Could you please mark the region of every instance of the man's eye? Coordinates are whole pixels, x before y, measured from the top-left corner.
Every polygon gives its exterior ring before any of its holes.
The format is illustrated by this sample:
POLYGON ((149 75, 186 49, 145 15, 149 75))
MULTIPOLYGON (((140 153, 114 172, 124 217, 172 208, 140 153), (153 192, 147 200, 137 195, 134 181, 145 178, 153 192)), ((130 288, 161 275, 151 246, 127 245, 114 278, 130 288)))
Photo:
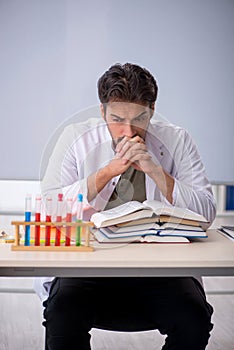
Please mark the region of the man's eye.
POLYGON ((135 119, 134 122, 136 123, 140 123, 145 121, 147 117, 148 116, 143 115, 145 116, 141 116, 135 119))
POLYGON ((112 118, 112 121, 115 122, 119 123, 122 122, 122 119, 118 118, 112 118))

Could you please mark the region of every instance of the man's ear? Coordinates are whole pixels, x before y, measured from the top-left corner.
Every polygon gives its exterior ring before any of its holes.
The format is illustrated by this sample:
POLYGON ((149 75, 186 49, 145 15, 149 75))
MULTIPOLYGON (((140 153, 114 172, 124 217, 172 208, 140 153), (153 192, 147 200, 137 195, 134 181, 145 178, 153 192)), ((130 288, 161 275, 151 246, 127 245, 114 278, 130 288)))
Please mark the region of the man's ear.
POLYGON ((155 110, 155 103, 152 103, 150 106, 150 111, 151 109, 150 113, 151 111, 151 119, 153 115, 155 110))
POLYGON ((100 109, 102 118, 105 120, 106 119, 105 116, 105 109, 103 105, 104 104, 100 104, 100 109))

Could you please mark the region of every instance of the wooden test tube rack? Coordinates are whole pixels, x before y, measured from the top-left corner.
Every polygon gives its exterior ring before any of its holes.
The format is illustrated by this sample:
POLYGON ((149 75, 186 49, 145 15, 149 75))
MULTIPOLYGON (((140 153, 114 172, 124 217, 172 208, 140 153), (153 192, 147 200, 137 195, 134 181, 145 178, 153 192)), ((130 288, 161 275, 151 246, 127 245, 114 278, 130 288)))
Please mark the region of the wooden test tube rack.
POLYGON ((11 224, 15 226, 15 241, 13 245, 12 243, 11 249, 14 251, 74 251, 92 252, 94 249, 90 244, 90 227, 94 226, 92 222, 68 222, 64 221, 60 222, 48 222, 42 221, 38 222, 32 221, 28 222, 22 221, 12 221, 11 224), (79 246, 73 245, 66 246, 62 243, 58 246, 50 244, 49 246, 41 245, 37 246, 33 244, 29 245, 25 245, 20 243, 20 226, 40 226, 44 230, 45 226, 50 226, 54 229, 57 227, 61 226, 61 230, 65 230, 69 225, 72 228, 76 228, 80 226, 82 228, 82 241, 79 246))

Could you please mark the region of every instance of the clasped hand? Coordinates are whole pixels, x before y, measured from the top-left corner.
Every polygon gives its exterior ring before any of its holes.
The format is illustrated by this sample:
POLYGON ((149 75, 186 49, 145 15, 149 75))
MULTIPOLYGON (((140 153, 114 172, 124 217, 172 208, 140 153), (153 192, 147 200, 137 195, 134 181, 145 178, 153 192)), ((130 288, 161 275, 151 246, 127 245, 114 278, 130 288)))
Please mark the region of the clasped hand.
POLYGON ((127 170, 131 166, 138 170, 148 173, 152 171, 155 165, 152 160, 144 141, 140 136, 136 136, 132 138, 126 136, 116 145, 116 154, 114 158, 109 165, 114 173, 113 175, 117 175, 121 174, 127 170))

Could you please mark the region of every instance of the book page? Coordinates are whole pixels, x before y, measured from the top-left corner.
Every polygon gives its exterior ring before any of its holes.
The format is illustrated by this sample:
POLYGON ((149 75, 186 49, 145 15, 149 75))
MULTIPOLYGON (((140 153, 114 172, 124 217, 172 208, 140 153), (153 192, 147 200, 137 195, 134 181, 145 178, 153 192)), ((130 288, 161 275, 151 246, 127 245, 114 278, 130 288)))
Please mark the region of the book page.
MULTIPOLYGON (((137 225, 127 226, 115 226, 115 225, 107 227, 113 232, 111 233, 116 233, 116 234, 128 232, 133 232, 144 231, 152 229, 158 229, 162 227, 159 224, 155 223, 150 223, 146 224, 137 225)), ((138 233, 141 234, 140 232, 138 233)))
POLYGON ((143 202, 146 206, 150 208, 158 215, 165 215, 192 220, 194 220, 202 222, 207 222, 207 221, 204 216, 203 216, 192 211, 186 208, 182 208, 173 206, 168 206, 159 201, 153 200, 147 200, 143 202))
MULTIPOLYGON (((140 202, 136 201, 131 201, 126 203, 125 203, 112 209, 96 213, 91 216, 91 221, 94 222, 95 226, 99 227, 102 223, 116 219, 116 223, 121 221, 121 219, 127 215, 135 213, 139 211, 139 217, 143 217, 141 216, 141 212, 144 208, 144 212, 149 212, 148 216, 146 213, 146 217, 151 216, 153 212, 150 208, 146 209, 144 204, 140 202)), ((130 220, 133 218, 131 217, 128 219, 130 220)))
POLYGON ((163 236, 150 235, 145 236, 141 237, 140 242, 145 243, 143 242, 152 243, 186 243, 190 243, 189 239, 185 237, 174 236, 167 236, 161 237, 163 236))
POLYGON ((205 231, 194 231, 188 230, 190 231, 182 230, 175 230, 163 229, 165 230, 161 230, 158 234, 161 236, 179 236, 195 238, 206 238, 208 237, 205 231))
POLYGON ((163 223, 160 227, 162 229, 173 229, 178 230, 195 231, 203 231, 203 229, 199 226, 196 227, 196 226, 189 225, 177 223, 169 222, 165 222, 167 223, 163 223))

